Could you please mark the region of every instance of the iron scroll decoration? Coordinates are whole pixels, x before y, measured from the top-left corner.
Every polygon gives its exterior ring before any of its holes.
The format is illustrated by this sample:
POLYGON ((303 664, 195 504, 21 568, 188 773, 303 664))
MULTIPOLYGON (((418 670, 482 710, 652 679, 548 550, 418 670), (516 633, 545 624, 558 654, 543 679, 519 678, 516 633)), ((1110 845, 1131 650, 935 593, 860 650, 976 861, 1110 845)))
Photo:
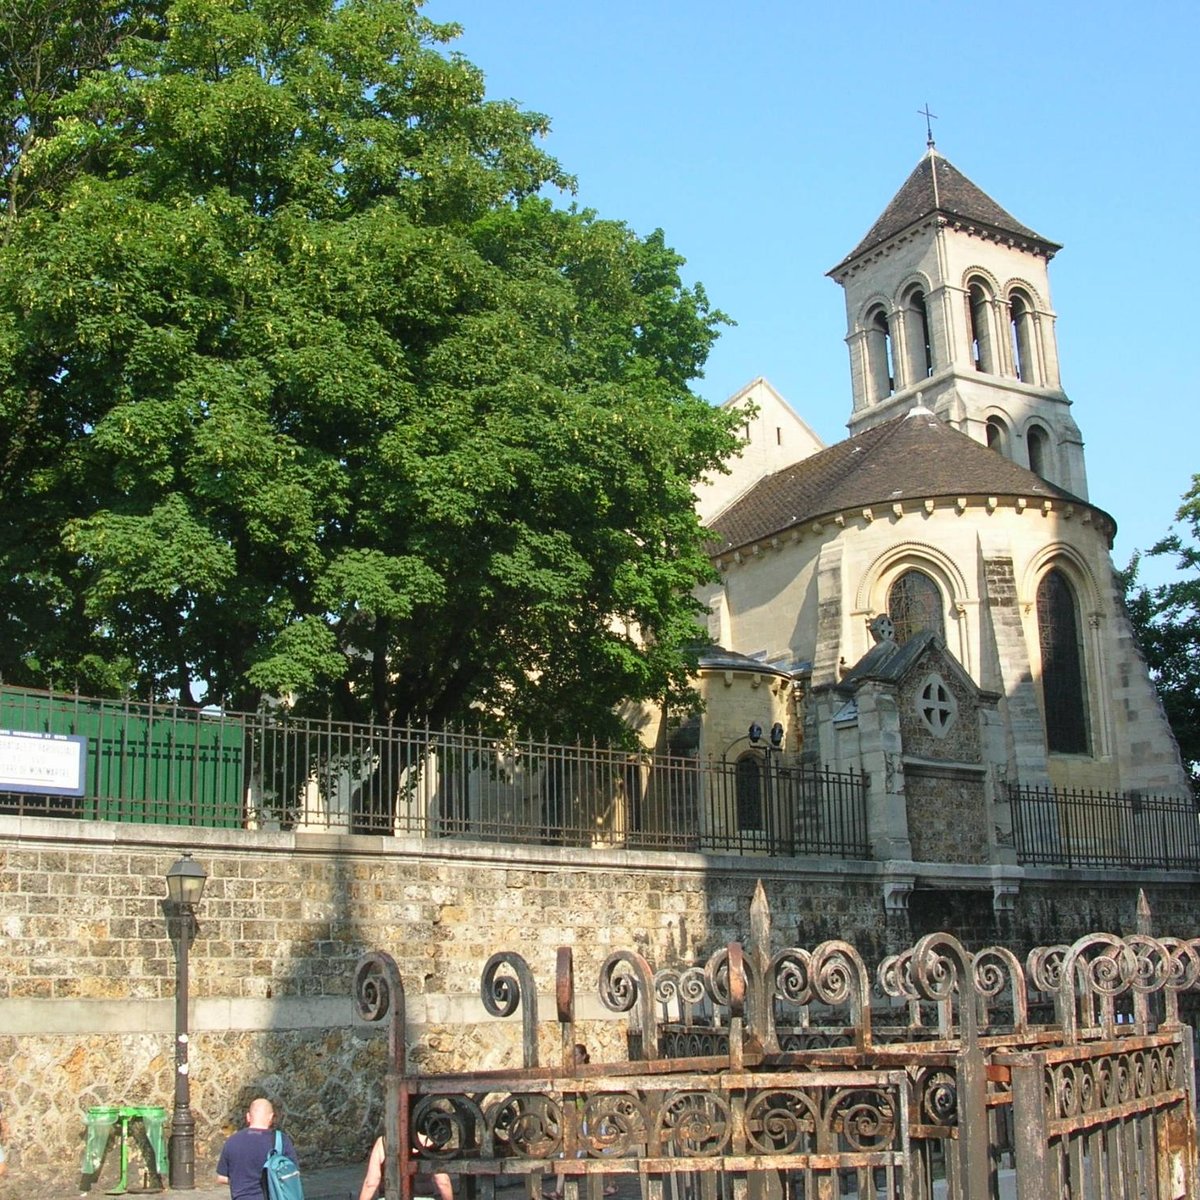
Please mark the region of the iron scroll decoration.
MULTIPOLYGON (((1007 992, 1011 996, 1012 1014, 1012 1027, 1018 1032, 1024 1032, 1028 1026, 1027 996, 1025 977, 1020 961, 1012 951, 1003 946, 989 946, 979 951, 974 958, 973 966, 975 990, 981 999, 981 1005, 992 1005, 1007 992)), ((982 1023, 987 1026, 991 1012, 990 1007, 981 1014, 982 1023)))
POLYGON ((522 1043, 524 1067, 538 1067, 538 1003, 536 983, 529 965, 520 954, 512 951, 502 951, 494 954, 487 960, 481 975, 480 994, 483 1005, 490 1015, 501 1018, 511 1016, 520 1006, 522 1013, 522 1043), (502 973, 506 967, 512 974, 502 973))
POLYGON ((813 995, 810 983, 810 966, 811 954, 803 948, 788 947, 779 951, 772 957, 768 966, 769 977, 772 985, 772 999, 782 1001, 795 1006, 808 1006, 812 1001, 813 995))
POLYGON ((711 998, 706 987, 703 968, 691 966, 681 970, 663 968, 655 972, 653 983, 655 1000, 660 1005, 662 1020, 671 1020, 671 1010, 673 1006, 677 1009, 678 1020, 686 1024, 691 1014, 702 1007, 711 998))
POLYGON ((555 973, 555 990, 556 1016, 560 1027, 562 1044, 561 1051, 564 1066, 572 1065, 574 1058, 575 1030, 575 990, 573 952, 571 946, 560 946, 556 952, 555 973))
POLYGON ((978 1016, 976 1003, 973 958, 956 937, 946 933, 934 933, 922 937, 913 948, 908 965, 909 980, 917 995, 923 999, 938 1002, 945 1006, 948 1023, 953 1024, 953 996, 958 995, 958 1020, 964 1041, 975 1043, 978 1031, 978 1016))
POLYGON ((1174 1026, 1179 1024, 1178 997, 1179 992, 1194 990, 1200 982, 1200 942, 1172 937, 1163 937, 1159 939, 1169 957, 1167 978, 1164 985, 1165 1001, 1165 1024, 1174 1026))
POLYGON ((731 1021, 744 1017, 747 1003, 747 996, 760 989, 760 982, 756 976, 753 962, 743 954, 741 944, 734 941, 713 954, 706 962, 704 971, 707 989, 716 1003, 728 1009, 731 1021))
MULTIPOLYGON (((373 1023, 387 1021, 388 1037, 388 1066, 385 1101, 385 1152, 389 1163, 396 1164, 406 1161, 409 1153, 407 1099, 404 1076, 406 1068, 405 1032, 406 1012, 404 989, 398 966, 392 956, 383 951, 372 951, 361 956, 355 966, 352 995, 356 1013, 363 1021, 373 1023)), ((386 1172, 386 1200, 398 1200, 411 1195, 411 1180, 393 1167, 386 1172)))
POLYGON ((1081 1027, 1112 1024, 1112 1007, 1114 999, 1131 988, 1136 969, 1135 956, 1131 947, 1117 934, 1099 933, 1084 936, 1073 943, 1064 957, 1058 992, 1061 1025, 1068 1037, 1075 1038, 1081 1027))
POLYGON ((656 1016, 654 1010, 653 973, 648 961, 635 951, 624 950, 611 953, 601 966, 599 974, 599 996, 605 1007, 614 1012, 631 1012, 636 1006, 638 1011, 637 1019, 642 1045, 641 1056, 646 1059, 657 1058, 659 1053, 656 1016))
POLYGON ((373 951, 362 955, 356 964, 353 980, 353 996, 356 1013, 361 1020, 372 1023, 388 1020, 388 1038, 390 1071, 402 1076, 406 1067, 404 1035, 406 1012, 404 988, 398 967, 393 957, 384 951, 373 951))
POLYGON ((727 1051, 727 1026, 722 1030, 717 1020, 718 1013, 707 988, 703 966, 691 965, 681 969, 661 968, 655 972, 653 981, 655 1002, 658 1007, 662 1055, 668 1058, 709 1056, 727 1051))
POLYGON ((835 939, 823 942, 814 949, 809 960, 810 984, 815 999, 832 1007, 848 1007, 851 1025, 856 1031, 856 1042, 859 1050, 870 1050, 872 1042, 870 990, 870 979, 864 963, 856 949, 847 942, 835 939))

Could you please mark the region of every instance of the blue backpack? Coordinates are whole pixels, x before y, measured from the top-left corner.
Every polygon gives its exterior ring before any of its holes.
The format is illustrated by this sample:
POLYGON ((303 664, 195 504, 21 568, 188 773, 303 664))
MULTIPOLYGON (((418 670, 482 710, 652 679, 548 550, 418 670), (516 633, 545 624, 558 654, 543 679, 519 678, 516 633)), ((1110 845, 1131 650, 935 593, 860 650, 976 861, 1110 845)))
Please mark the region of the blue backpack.
POLYGON ((264 1173, 268 1200, 304 1200, 303 1189, 299 1168, 296 1162, 283 1152, 282 1133, 276 1129, 273 1150, 269 1153, 264 1165, 264 1173))

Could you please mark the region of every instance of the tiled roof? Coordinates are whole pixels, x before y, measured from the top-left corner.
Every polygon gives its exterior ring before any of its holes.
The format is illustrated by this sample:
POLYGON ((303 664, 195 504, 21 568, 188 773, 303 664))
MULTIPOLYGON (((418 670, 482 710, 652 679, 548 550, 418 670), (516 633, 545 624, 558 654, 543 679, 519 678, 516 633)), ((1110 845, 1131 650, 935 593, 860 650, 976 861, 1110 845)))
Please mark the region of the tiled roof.
POLYGON ((977 225, 1033 243, 1050 256, 1062 246, 1044 238, 1015 219, 941 155, 931 149, 921 160, 870 230, 850 254, 829 273, 834 273, 851 260, 883 243, 908 227, 938 211, 956 221, 977 225))
POLYGON ((728 508, 712 524, 714 554, 761 540, 803 522, 841 511, 934 497, 980 495, 1037 497, 1087 503, 953 428, 923 408, 867 430, 768 476, 728 508))

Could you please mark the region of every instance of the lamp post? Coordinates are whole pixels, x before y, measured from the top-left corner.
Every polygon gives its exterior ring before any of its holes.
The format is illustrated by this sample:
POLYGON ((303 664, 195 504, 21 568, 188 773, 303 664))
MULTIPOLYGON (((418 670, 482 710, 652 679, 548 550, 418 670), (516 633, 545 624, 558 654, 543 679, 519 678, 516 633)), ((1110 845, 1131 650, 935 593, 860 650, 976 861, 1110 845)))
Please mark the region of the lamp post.
POLYGON ((195 909, 202 897, 207 877, 202 867, 186 851, 166 872, 168 897, 168 928, 174 925, 176 946, 175 1071, 174 1109, 168 1151, 170 1188, 184 1190, 195 1189, 195 1119, 190 1107, 190 1084, 188 1058, 189 1036, 189 993, 188 960, 190 944, 196 930, 195 909))
MULTIPOLYGON (((773 756, 781 753, 784 736, 784 728, 780 722, 775 722, 770 729, 767 743, 764 747, 764 764, 766 800, 766 823, 768 842, 773 843, 779 834, 784 823, 777 809, 775 766, 772 761, 773 756)), ((783 848, 791 854, 790 838, 783 848)))
MULTIPOLYGON (((763 766, 763 794, 758 797, 757 805, 762 826, 754 826, 762 829, 769 842, 773 836, 777 822, 773 807, 774 801, 772 781, 772 754, 781 752, 785 732, 782 723, 776 722, 772 725, 765 742, 763 728, 759 722, 755 721, 749 725, 747 733, 735 739, 726 746, 721 757, 723 765, 727 763, 729 752, 739 743, 747 741, 756 749, 761 749, 764 755, 763 766)), ((738 808, 737 822, 739 831, 743 828, 743 816, 741 812, 741 788, 739 776, 735 774, 736 801, 738 808)))

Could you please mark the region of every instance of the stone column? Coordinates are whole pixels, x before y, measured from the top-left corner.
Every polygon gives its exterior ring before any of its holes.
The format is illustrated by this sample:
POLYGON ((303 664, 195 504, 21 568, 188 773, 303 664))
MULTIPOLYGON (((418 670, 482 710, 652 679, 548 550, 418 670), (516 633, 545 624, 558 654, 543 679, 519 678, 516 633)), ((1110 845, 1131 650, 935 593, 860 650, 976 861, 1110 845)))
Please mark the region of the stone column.
POLYGON ((899 714, 896 696, 890 687, 867 681, 857 691, 858 717, 862 767, 869 780, 867 823, 872 857, 878 860, 912 860, 912 851, 908 828, 899 714))

